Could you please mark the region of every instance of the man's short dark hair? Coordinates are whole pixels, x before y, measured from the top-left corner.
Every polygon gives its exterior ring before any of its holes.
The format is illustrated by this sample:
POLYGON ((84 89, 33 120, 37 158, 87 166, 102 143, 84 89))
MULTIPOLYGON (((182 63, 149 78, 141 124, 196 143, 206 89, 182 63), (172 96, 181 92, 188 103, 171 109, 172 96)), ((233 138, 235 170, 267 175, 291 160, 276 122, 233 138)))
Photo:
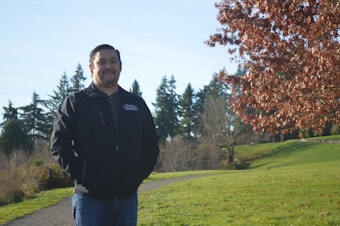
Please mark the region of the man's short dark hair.
POLYGON ((121 61, 120 54, 119 50, 116 49, 112 46, 108 44, 102 44, 97 46, 90 52, 90 56, 89 60, 90 64, 92 64, 94 59, 94 55, 99 51, 105 49, 110 49, 116 51, 116 52, 118 56, 118 58, 120 62, 120 64, 122 64, 121 61))

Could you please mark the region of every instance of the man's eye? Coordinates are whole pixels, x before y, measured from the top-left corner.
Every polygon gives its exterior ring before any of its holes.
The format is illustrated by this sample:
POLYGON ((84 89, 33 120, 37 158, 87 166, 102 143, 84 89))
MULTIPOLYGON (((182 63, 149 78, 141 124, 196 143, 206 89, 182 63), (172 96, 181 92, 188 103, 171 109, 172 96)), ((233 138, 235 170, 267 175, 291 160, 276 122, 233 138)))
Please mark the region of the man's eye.
POLYGON ((98 64, 100 65, 104 65, 106 63, 103 61, 99 61, 98 64))

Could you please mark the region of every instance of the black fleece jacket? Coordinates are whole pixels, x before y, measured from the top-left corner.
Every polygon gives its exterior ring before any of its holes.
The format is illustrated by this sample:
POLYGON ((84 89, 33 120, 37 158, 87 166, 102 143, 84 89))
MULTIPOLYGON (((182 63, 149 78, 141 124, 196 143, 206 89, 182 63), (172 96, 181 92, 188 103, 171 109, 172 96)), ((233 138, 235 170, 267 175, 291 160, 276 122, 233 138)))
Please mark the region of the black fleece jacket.
POLYGON ((158 138, 152 116, 148 108, 143 99, 126 91, 120 87, 118 93, 119 97, 118 120, 118 125, 116 125, 112 115, 112 111, 104 93, 97 90, 93 83, 89 87, 84 90, 75 93, 66 98, 61 106, 56 113, 51 140, 51 151, 62 167, 75 180, 75 192, 101 199, 122 199, 136 192, 143 180, 150 175, 157 161, 157 157, 159 153, 158 142, 158 138))

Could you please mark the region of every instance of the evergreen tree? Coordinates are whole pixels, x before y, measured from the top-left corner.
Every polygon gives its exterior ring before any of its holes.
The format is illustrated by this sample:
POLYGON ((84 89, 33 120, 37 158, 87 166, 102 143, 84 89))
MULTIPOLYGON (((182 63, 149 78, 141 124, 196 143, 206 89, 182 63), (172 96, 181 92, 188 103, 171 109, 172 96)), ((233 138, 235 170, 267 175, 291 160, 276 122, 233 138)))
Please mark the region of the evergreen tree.
POLYGON ((167 128, 167 112, 166 108, 167 104, 168 103, 166 98, 167 96, 167 87, 168 85, 166 76, 165 75, 162 79, 160 86, 157 88, 156 93, 156 103, 154 103, 156 117, 155 118, 155 123, 160 140, 161 143, 165 143, 166 139, 168 135, 167 128))
POLYGON ((176 82, 173 75, 172 75, 170 80, 167 79, 166 76, 163 77, 160 85, 156 91, 156 103, 153 104, 155 108, 156 117, 155 118, 155 122, 160 139, 160 140, 164 144, 167 138, 174 138, 177 132, 178 126, 178 120, 177 116, 178 110, 178 96, 175 91, 176 87, 175 84, 176 82))
POLYGON ((64 73, 61 77, 57 86, 57 90, 53 90, 53 95, 47 95, 51 98, 48 100, 47 101, 47 106, 46 106, 49 110, 51 112, 54 114, 54 113, 62 103, 65 98, 69 95, 70 89, 70 85, 69 80, 65 71, 64 73))
POLYGON ((13 107, 13 105, 11 101, 9 99, 8 106, 9 107, 3 107, 4 112, 3 115, 4 122, 0 124, 2 127, 8 120, 13 119, 18 119, 18 109, 13 107))
POLYGON ((228 94, 228 87, 217 79, 217 73, 212 74, 212 79, 209 84, 204 86, 202 90, 201 88, 197 93, 196 96, 196 100, 193 107, 194 111, 199 115, 203 113, 204 107, 204 103, 208 96, 219 97, 223 97, 227 98, 228 94))
POLYGON ((173 74, 171 77, 169 81, 168 92, 168 115, 169 125, 168 127, 169 135, 171 139, 175 137, 178 133, 179 123, 178 114, 179 106, 178 108, 179 101, 179 97, 177 93, 176 92, 176 81, 173 74))
POLYGON ((49 136, 48 132, 49 130, 47 126, 47 120, 46 115, 40 105, 44 105, 44 101, 40 100, 39 95, 35 92, 34 91, 32 98, 32 103, 26 106, 20 107, 20 110, 22 110, 22 112, 20 116, 23 121, 25 125, 25 131, 26 129, 28 135, 34 140, 41 138, 45 139, 49 136))
POLYGON ((139 84, 136 79, 135 79, 133 83, 132 82, 132 87, 130 88, 130 92, 139 96, 142 97, 142 91, 141 93, 139 84))
MULTIPOLYGON (((227 98, 228 96, 228 88, 226 84, 219 81, 217 77, 218 76, 217 73, 214 73, 211 81, 208 85, 204 87, 205 90, 207 95, 205 96, 223 97, 227 98)), ((223 69, 224 71, 226 70, 224 69, 223 69)))
POLYGON ((44 106, 48 109, 48 111, 46 115, 46 126, 48 130, 47 134, 51 134, 52 130, 52 126, 55 113, 60 105, 61 105, 64 99, 69 95, 70 91, 70 84, 66 72, 64 72, 59 81, 59 83, 56 90, 53 90, 53 95, 48 95, 49 99, 44 102, 44 106))
POLYGON ((85 87, 84 84, 85 79, 86 81, 86 76, 85 78, 84 73, 82 67, 79 62, 79 64, 77 66, 74 76, 70 78, 71 84, 69 92, 75 92, 79 91, 85 87))
POLYGON ((32 141, 26 132, 24 122, 21 120, 13 118, 11 118, 5 122, 3 127, 2 132, 0 139, 0 149, 4 151, 4 152, 8 157, 12 152, 14 150, 23 150, 28 151, 32 150, 33 145, 32 141))
POLYGON ((179 110, 180 122, 180 126, 179 130, 182 135, 186 138, 191 139, 194 135, 194 131, 195 123, 197 118, 194 109, 194 100, 195 96, 194 91, 190 83, 186 87, 185 91, 180 99, 179 104, 179 110))

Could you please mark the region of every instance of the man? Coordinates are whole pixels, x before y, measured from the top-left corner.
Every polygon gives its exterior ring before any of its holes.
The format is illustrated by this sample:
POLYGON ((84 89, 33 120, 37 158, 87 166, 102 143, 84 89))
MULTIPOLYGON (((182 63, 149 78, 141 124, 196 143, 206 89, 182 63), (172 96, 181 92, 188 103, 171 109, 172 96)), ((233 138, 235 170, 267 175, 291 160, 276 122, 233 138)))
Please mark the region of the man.
POLYGON ((124 90, 118 85, 122 64, 119 51, 107 44, 96 46, 91 52, 89 68, 92 75, 92 82, 89 87, 84 90, 74 93, 67 97, 56 113, 51 140, 51 151, 62 167, 74 180, 75 190, 72 199, 73 214, 77 225, 85 226, 90 225, 100 226, 105 225, 137 225, 137 190, 143 180, 149 176, 153 169, 159 153, 158 138, 151 113, 144 101, 139 97, 124 90))

